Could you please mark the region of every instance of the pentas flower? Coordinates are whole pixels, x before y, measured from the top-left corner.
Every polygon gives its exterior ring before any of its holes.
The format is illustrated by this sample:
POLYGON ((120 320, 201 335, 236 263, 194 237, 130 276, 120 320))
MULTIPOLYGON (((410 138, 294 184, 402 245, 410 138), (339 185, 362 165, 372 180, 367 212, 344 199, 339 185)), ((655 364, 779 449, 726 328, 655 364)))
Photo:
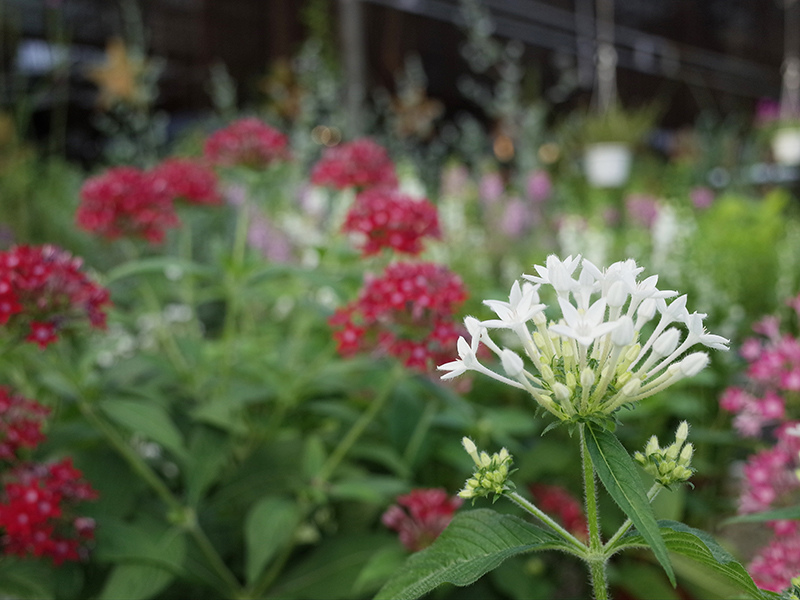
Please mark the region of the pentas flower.
POLYGON ((217 205, 222 203, 222 198, 218 188, 218 180, 215 172, 203 163, 187 159, 173 158, 164 161, 151 170, 151 175, 157 188, 163 188, 172 200, 185 202, 189 204, 200 205, 217 205))
POLYGON ((329 148, 324 151, 320 160, 314 165, 311 175, 311 180, 314 185, 321 186, 328 186, 338 189, 354 188, 363 189, 368 187, 385 185, 394 188, 398 182, 394 165, 385 149, 368 138, 362 138, 329 148))
POLYGON ((86 319, 93 328, 104 328, 106 321, 105 307, 110 303, 108 290, 91 281, 81 270, 82 260, 52 245, 38 246, 17 246, 0 253, 0 323, 15 335, 37 344, 43 348, 57 339, 60 331, 86 319))
POLYGON ((387 527, 398 532, 401 543, 410 551, 416 552, 430 545, 441 533, 451 521, 454 513, 462 505, 462 500, 457 497, 451 497, 444 489, 415 489, 408 494, 399 496, 396 504, 388 508, 381 518, 383 524, 387 527))
POLYGON ((204 156, 215 165, 224 166, 234 166, 239 165, 257 168, 267 166, 275 162, 290 159, 287 136, 256 118, 251 117, 237 120, 226 127, 215 132, 206 141, 204 147, 204 156))
POLYGON ((66 459, 49 465, 35 464, 21 464, 3 474, 3 489, 0 498, 0 549, 4 554, 25 557, 50 557, 55 565, 85 558, 88 552, 87 545, 94 537, 94 520, 76 514, 77 503, 97 499, 97 493, 72 464, 71 459, 66 459))
POLYGON ((34 400, 28 399, 14 393, 8 387, 0 386, 0 460, 12 462, 18 459, 17 452, 22 448, 32 449, 45 439, 42 429, 43 421, 49 413, 49 409, 34 400))
POLYGON ((363 240, 360 247, 364 255, 376 254, 384 248, 389 248, 399 252, 414 255, 419 254, 423 248, 423 239, 427 237, 439 238, 441 234, 436 207, 425 198, 415 198, 392 188, 384 187, 373 187, 358 194, 346 216, 343 231, 361 236, 363 240))
POLYGON ((588 529, 588 523, 583 511, 581 503, 562 486, 540 483, 536 483, 529 486, 531 494, 538 507, 561 523, 567 531, 581 539, 588 540, 589 536, 588 529))
POLYGON ((800 437, 792 434, 793 427, 800 423, 788 421, 775 430, 776 442, 774 446, 762 449, 749 457, 743 468, 743 483, 739 501, 739 513, 744 514, 763 511, 796 503, 796 495, 800 487, 800 482, 794 470, 798 467, 798 453, 800 449, 800 437))
POLYGON ((468 316, 464 321, 472 342, 461 337, 457 344, 459 359, 439 366, 447 373, 441 378, 449 379, 470 371, 476 371, 529 393, 539 405, 558 419, 565 422, 594 421, 604 423, 619 409, 660 392, 683 378, 694 376, 709 363, 708 353, 702 351, 690 352, 696 345, 723 350, 727 349, 728 339, 707 332, 703 326, 704 314, 687 312, 685 295, 666 302, 678 293, 656 289, 657 275, 640 281, 636 278, 644 270, 631 259, 613 264, 603 271, 587 260, 570 256, 563 260, 551 255, 544 266, 535 265, 536 275, 523 275, 525 283, 513 282, 508 302, 489 299, 483 302, 496 313, 497 318, 483 321, 468 316), (516 351, 497 344, 489 333, 496 329, 507 330, 516 336, 526 360, 516 351), (490 369, 479 360, 478 351, 482 344, 499 358, 504 374, 490 369), (549 307, 540 301, 540 286, 548 286, 555 292, 556 302, 549 307), (642 328, 651 321, 655 325, 648 339, 641 339, 642 328), (548 308, 561 314, 549 321, 545 312, 548 308))
POLYGON ((452 355, 452 345, 463 331, 459 324, 454 321, 454 314, 467 297, 461 279, 442 265, 431 263, 399 263, 390 264, 381 276, 368 279, 357 300, 337 310, 329 321, 333 329, 339 352, 346 357, 361 352, 374 352, 399 358, 406 366, 424 371, 452 355))
POLYGON ((800 537, 795 535, 773 539, 768 545, 760 550, 748 566, 748 570, 757 586, 762 589, 775 592, 781 592, 787 588, 800 570, 800 537))
POLYGON ((80 192, 80 203, 76 215, 76 223, 83 229, 112 240, 122 237, 141 238, 153 244, 162 243, 166 230, 179 226, 179 222, 172 203, 173 198, 162 183, 158 183, 152 174, 132 167, 116 167, 108 170, 104 173, 88 179, 84 183, 80 192))

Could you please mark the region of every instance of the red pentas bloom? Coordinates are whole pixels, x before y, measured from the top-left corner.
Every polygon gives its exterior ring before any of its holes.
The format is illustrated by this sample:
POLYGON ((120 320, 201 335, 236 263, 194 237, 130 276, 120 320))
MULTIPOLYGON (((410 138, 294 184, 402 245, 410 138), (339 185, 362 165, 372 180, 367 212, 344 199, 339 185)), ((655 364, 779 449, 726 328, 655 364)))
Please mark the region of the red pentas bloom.
POLYGON ((222 166, 233 166, 240 165, 254 167, 264 167, 276 161, 289 159, 288 142, 287 136, 256 118, 251 117, 237 120, 226 127, 215 132, 206 141, 204 147, 204 156, 214 164, 222 166))
POLYGON ((48 408, 31 399, 27 399, 13 392, 6 387, 0 386, 0 461, 13 461, 17 459, 17 453, 20 448, 35 448, 45 437, 42 431, 42 425, 45 418, 50 412, 48 408))
POLYGON ((346 357, 359 352, 371 351, 399 358, 407 367, 426 370, 452 358, 454 344, 463 333, 461 325, 454 320, 455 313, 467 296, 461 279, 444 266, 432 263, 400 263, 390 264, 381 276, 368 279, 357 300, 339 309, 330 319, 339 352, 346 357))
POLYGON ((0 498, 0 548, 4 554, 25 557, 50 557, 56 566, 65 561, 85 558, 87 552, 86 544, 94 538, 94 520, 76 515, 75 509, 79 502, 97 499, 97 492, 82 477, 82 473, 72 465, 71 459, 64 459, 59 462, 47 465, 23 463, 3 474, 3 489, 0 498))
POLYGON ((461 505, 463 501, 458 496, 450 496, 444 489, 414 489, 409 494, 398 496, 397 504, 390 506, 382 516, 382 521, 385 526, 398 532, 401 543, 409 550, 413 552, 418 551, 430 545, 441 533, 451 521, 454 513, 461 505))
POLYGON ((422 240, 426 237, 439 238, 441 235, 436 207, 424 198, 416 199, 395 189, 386 187, 373 187, 358 194, 346 217, 343 231, 361 236, 363 240, 361 247, 365 255, 377 254, 382 248, 391 248, 398 252, 416 255, 422 251, 422 240))
POLYGON ((538 507, 546 513, 560 521, 564 528, 574 535, 584 540, 588 539, 588 524, 579 501, 572 496, 567 490, 560 486, 540 483, 529 485, 530 491, 538 507))
POLYGON ((82 261, 63 250, 51 245, 37 246, 16 246, 0 254, 0 323, 13 333, 44 348, 57 339, 59 331, 87 318, 91 327, 104 328, 106 321, 105 307, 110 303, 108 291, 92 281, 81 271, 82 261))
POLYGON ((166 160, 155 167, 151 172, 156 188, 163 188, 172 200, 183 201, 190 204, 199 205, 217 205, 223 203, 218 187, 218 179, 213 170, 203 163, 189 159, 173 158, 166 160))
POLYGON ((173 207, 172 198, 163 185, 157 185, 152 174, 132 167, 116 167, 108 170, 104 173, 86 180, 80 192, 81 201, 76 214, 76 222, 81 228, 98 234, 108 239, 115 239, 123 236, 140 237, 153 244, 162 243, 167 229, 178 226, 179 221, 173 207))
POLYGON ((329 186, 338 189, 343 189, 353 187, 361 189, 373 186, 384 185, 392 187, 397 186, 397 178, 394 165, 385 149, 368 138, 363 138, 326 149, 321 158, 312 169, 311 178, 312 183, 319 186, 329 186))

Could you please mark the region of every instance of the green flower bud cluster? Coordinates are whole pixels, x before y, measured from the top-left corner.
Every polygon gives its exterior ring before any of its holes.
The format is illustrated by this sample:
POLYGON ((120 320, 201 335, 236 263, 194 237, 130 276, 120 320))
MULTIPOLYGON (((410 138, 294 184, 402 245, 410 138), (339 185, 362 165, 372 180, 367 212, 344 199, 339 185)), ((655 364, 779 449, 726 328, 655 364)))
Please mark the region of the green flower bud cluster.
POLYGON ((788 589, 784 590, 780 597, 783 600, 800 600, 800 577, 795 577, 791 579, 790 586, 788 589))
POLYGON ((686 442, 689 430, 688 422, 682 421, 677 429, 675 442, 667 447, 661 448, 656 435, 652 436, 645 446, 644 452, 635 452, 633 457, 661 486, 668 487, 673 484, 686 482, 692 475, 694 471, 691 467, 691 461, 693 453, 693 445, 686 442))
POLYGON ((515 486, 508 478, 512 472, 511 467, 513 459, 506 449, 502 447, 501 451, 490 456, 485 452, 478 453, 477 447, 470 438, 464 437, 462 443, 466 451, 472 458, 477 468, 471 478, 467 480, 464 488, 457 494, 463 499, 473 499, 494 494, 493 502, 506 492, 515 490, 515 486))

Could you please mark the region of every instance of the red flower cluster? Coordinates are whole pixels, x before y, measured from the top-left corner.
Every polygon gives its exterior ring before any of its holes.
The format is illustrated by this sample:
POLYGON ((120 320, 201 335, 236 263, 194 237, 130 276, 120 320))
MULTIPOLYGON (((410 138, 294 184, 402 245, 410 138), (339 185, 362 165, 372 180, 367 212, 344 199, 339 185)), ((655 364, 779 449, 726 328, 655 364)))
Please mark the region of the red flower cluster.
POLYGON ((416 255, 422 251, 422 239, 427 236, 437 238, 441 235, 436 207, 426 199, 416 199, 402 193, 398 190, 386 187, 374 187, 359 193, 347 214, 343 231, 363 235, 365 240, 361 248, 365 255, 377 254, 383 248, 391 248, 398 252, 416 255))
POLYGON ((457 338, 463 334, 462 327, 453 320, 454 314, 467 296, 460 278, 443 266, 432 263, 395 263, 390 265, 382 276, 368 280, 357 300, 338 310, 330 319, 340 354, 349 356, 361 351, 374 351, 399 358, 410 368, 426 370, 451 359, 457 338))
POLYGON ((87 318, 92 327, 105 328, 106 316, 103 308, 110 303, 108 291, 90 280, 80 270, 83 261, 52 245, 37 246, 17 246, 0 253, 0 325, 6 325, 21 336, 43 348, 57 339, 58 331, 78 320, 87 318))
POLYGON ((17 459, 17 451, 22 448, 35 448, 44 438, 42 431, 43 420, 50 412, 48 408, 34 401, 13 393, 8 388, 0 386, 0 461, 13 461, 17 459))
POLYGON ((188 159, 173 158, 164 161, 153 169, 151 173, 156 187, 165 189, 172 199, 198 205, 221 205, 222 199, 218 189, 216 174, 207 166, 199 162, 188 159))
POLYGON ((253 167, 264 167, 278 160, 285 160, 289 158, 288 139, 286 135, 267 125, 257 118, 252 117, 237 120, 226 127, 217 131, 206 140, 204 148, 204 156, 216 165, 225 166, 243 165, 253 167))
POLYGON ((177 227, 180 223, 174 207, 174 201, 182 201, 197 205, 216 205, 221 203, 216 174, 204 164, 188 159, 173 158, 165 161, 150 171, 145 171, 131 167, 121 167, 113 168, 100 175, 88 179, 80 190, 81 201, 76 216, 77 225, 88 231, 95 232, 108 239, 116 239, 123 236, 139 237, 155 245, 163 241, 167 229, 177 227))
POLYGON ((109 239, 116 239, 123 236, 140 237, 153 244, 162 243, 166 229, 178 226, 179 221, 172 204, 173 197, 163 185, 157 185, 152 174, 132 167, 119 167, 111 169, 100 175, 87 179, 80 192, 81 200, 76 216, 77 225, 88 231, 95 232, 109 239))
POLYGON ((454 513, 462 504, 461 498, 449 496, 444 489, 415 489, 408 494, 399 496, 396 504, 389 507, 382 517, 383 524, 389 528, 398 532, 401 543, 409 550, 413 552, 418 551, 430 545, 441 533, 451 521, 454 513))
POLYGON ((560 521, 564 528, 575 536, 585 540, 589 538, 587 521, 583 513, 581 505, 567 490, 560 486, 540 483, 530 485, 529 489, 538 507, 544 512, 560 521))
POLYGON ((75 516, 74 505, 81 501, 97 499, 97 495, 88 482, 82 479, 82 473, 73 466, 70 458, 49 465, 22 463, 3 475, 4 485, 0 505, 0 527, 4 532, 0 540, 0 546, 5 554, 21 556, 50 557, 57 566, 67 560, 80 560, 85 554, 85 544, 94 538, 94 521, 88 518, 75 516))
POLYGON ((394 166, 385 149, 368 138, 363 138, 326 149, 321 158, 312 169, 311 178, 312 183, 319 186, 330 186, 340 190, 351 187, 362 189, 373 186, 384 185, 392 187, 397 186, 397 178, 394 166))

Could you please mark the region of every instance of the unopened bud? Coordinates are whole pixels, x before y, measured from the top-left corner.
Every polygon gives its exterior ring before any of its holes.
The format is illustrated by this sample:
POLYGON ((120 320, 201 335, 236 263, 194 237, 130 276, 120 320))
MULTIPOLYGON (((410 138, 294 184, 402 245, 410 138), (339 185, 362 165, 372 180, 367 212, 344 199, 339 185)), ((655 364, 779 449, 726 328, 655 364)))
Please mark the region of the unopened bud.
POLYGON ((555 397, 561 404, 569 400, 571 396, 571 393, 568 387, 560 382, 556 382, 552 387, 555 397))
POLYGON ((680 331, 675 328, 669 328, 661 334, 653 344, 653 351, 660 356, 667 356, 675 350, 680 340, 680 331))
POLYGON ((595 382, 596 378, 595 374, 593 370, 587 367, 582 370, 581 375, 581 386, 584 388, 590 388, 595 382))
POLYGON ((628 293, 627 288, 623 282, 618 280, 611 285, 605 295, 608 306, 613 308, 617 308, 624 305, 628 297, 628 293))
POLYGON ((696 352, 685 357, 679 364, 682 374, 686 377, 692 377, 696 375, 708 365, 710 360, 707 353, 703 352, 696 352))
POLYGON ((633 322, 631 318, 625 315, 619 319, 617 327, 611 332, 611 340, 614 345, 621 347, 628 345, 633 341, 635 332, 633 322))
POLYGON ((521 357, 511 350, 506 348, 504 348, 501 354, 501 362, 505 371, 508 376, 516 379, 524 371, 524 363, 521 357))

